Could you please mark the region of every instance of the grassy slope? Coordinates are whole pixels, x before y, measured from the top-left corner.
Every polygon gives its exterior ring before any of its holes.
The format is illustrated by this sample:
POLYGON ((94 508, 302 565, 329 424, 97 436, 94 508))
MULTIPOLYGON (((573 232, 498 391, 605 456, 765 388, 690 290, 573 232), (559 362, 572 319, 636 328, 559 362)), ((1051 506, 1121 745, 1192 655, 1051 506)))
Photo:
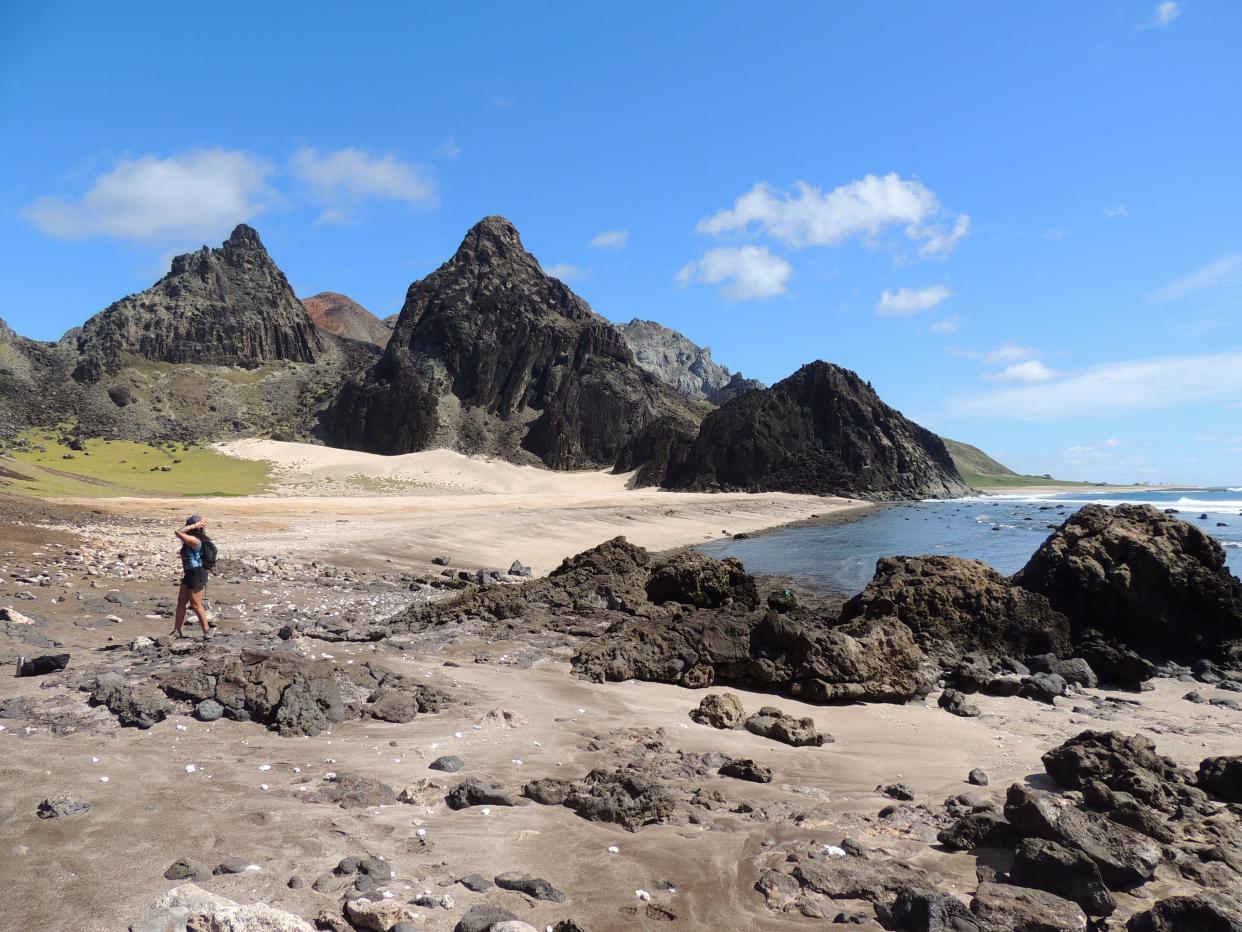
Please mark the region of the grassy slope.
POLYGON ((59 441, 61 433, 29 429, 21 435, 31 446, 0 455, 0 491, 46 497, 103 497, 126 496, 198 497, 260 494, 268 488, 269 468, 267 463, 235 459, 198 445, 167 444, 159 448, 133 441, 88 439, 85 452, 71 451, 59 441), (45 448, 45 452, 34 449, 35 444, 45 448), (63 459, 68 452, 73 458, 63 459))
POLYGON ((941 437, 961 476, 971 487, 981 490, 994 490, 1035 486, 1078 486, 1091 485, 1104 486, 1108 484, 1052 479, 1040 476, 1018 474, 974 446, 941 437))

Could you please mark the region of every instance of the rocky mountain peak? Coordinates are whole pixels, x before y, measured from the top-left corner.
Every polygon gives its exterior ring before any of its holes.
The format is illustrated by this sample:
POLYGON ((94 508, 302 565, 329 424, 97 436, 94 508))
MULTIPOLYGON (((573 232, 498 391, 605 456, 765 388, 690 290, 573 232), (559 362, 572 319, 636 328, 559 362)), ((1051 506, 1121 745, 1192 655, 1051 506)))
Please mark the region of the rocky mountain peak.
POLYGON ((821 494, 843 494, 878 498, 957 497, 969 493, 941 439, 884 403, 871 386, 854 372, 821 360, 808 364, 770 388, 747 391, 708 415, 693 441, 663 438, 668 464, 662 485, 692 490, 782 491, 821 494))
POLYGON ((538 262, 523 246, 518 229, 507 219, 496 214, 482 219, 467 232, 450 263, 455 266, 478 266, 489 268, 510 265, 518 266, 528 273, 540 271, 538 262))
POLYGON ((412 284, 384 356, 364 378, 345 389, 333 408, 331 434, 341 445, 383 453, 403 453, 437 446, 494 455, 520 462, 540 461, 555 468, 613 465, 618 453, 640 429, 659 416, 675 416, 692 427, 698 416, 688 402, 641 370, 619 332, 563 283, 543 272, 536 258, 523 248, 519 234, 509 220, 492 215, 470 228, 453 258, 425 278, 412 284))
POLYGON ((324 348, 317 331, 286 278, 265 249, 255 229, 241 223, 219 249, 205 248, 173 258, 169 273, 149 289, 123 299, 88 320, 76 337, 79 358, 74 377, 87 381, 95 381, 106 371, 114 371, 131 355, 162 362, 254 366, 278 361, 313 362, 324 348))
POLYGON ((743 378, 715 362, 709 347, 696 345, 681 333, 656 322, 636 318, 617 327, 634 354, 639 365, 660 380, 693 400, 708 400, 718 405, 752 387, 762 387, 761 383, 743 378))

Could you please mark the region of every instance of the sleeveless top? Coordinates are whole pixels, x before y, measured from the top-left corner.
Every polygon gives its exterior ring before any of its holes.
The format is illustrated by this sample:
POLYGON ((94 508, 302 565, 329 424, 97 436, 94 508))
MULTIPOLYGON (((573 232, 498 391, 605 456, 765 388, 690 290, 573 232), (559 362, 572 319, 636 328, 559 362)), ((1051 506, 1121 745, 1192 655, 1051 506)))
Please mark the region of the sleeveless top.
POLYGON ((184 570, 187 571, 202 567, 202 546, 200 542, 198 547, 192 548, 183 543, 180 554, 184 570))

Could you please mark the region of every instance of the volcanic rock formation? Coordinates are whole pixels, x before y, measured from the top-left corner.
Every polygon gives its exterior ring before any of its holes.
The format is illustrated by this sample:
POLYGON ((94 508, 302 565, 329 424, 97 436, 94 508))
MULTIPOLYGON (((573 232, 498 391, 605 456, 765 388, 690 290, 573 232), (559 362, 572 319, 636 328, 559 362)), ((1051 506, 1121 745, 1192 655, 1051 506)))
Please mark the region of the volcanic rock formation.
POLYGON ((392 333, 392 327, 364 307, 345 295, 334 292, 326 291, 301 300, 315 327, 338 336, 373 344, 381 348, 385 347, 392 333))
POLYGON ((1084 506, 1051 535, 1013 579, 1018 586, 1046 596, 1056 610, 1067 616, 1076 637, 1093 628, 1151 659, 1190 662, 1204 658, 1242 662, 1242 582, 1226 568, 1223 547, 1192 524, 1164 514, 1149 505, 1084 506))
POLYGON ((661 416, 673 417, 692 433, 698 414, 692 404, 639 367, 619 332, 560 281, 547 275, 523 247, 516 228, 502 217, 488 217, 471 228, 454 256, 431 275, 411 285, 389 345, 378 363, 361 379, 344 387, 327 420, 331 440, 345 447, 389 454, 441 447, 563 469, 614 465, 619 452, 646 426, 661 416))
POLYGON ((746 392, 705 417, 695 441, 686 445, 683 457, 672 456, 661 485, 684 490, 776 491, 852 495, 882 499, 961 496, 970 492, 940 439, 882 402, 871 386, 853 372, 819 360, 805 366, 771 388, 746 392))
POLYGON ((82 381, 97 381, 104 373, 117 371, 130 355, 161 362, 253 367, 276 361, 314 362, 323 351, 323 342, 281 270, 272 261, 254 229, 242 223, 218 249, 203 248, 174 258, 170 272, 148 290, 122 299, 86 322, 75 339, 79 357, 74 377, 82 381))

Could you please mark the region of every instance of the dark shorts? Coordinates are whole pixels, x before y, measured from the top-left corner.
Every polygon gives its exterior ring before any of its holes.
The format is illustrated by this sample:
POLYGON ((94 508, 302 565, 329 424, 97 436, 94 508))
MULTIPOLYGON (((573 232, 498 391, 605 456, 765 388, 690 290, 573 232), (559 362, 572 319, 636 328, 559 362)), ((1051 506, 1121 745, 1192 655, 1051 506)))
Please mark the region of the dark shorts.
POLYGON ((193 592, 203 591, 206 587, 208 578, 208 571, 203 567, 197 567, 185 571, 181 581, 181 584, 193 592))

